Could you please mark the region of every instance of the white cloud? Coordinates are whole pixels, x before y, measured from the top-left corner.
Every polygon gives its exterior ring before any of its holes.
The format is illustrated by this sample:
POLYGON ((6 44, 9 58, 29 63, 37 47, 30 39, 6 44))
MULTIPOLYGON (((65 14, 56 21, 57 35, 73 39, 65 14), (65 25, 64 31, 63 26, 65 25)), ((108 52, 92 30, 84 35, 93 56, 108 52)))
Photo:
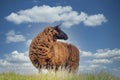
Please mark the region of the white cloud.
POLYGON ((9 54, 5 55, 5 58, 4 59, 0 59, 0 72, 7 72, 12 71, 17 73, 28 74, 33 73, 37 73, 37 69, 34 67, 33 66, 30 60, 29 59, 28 55, 28 51, 21 53, 19 53, 19 52, 15 50, 16 51, 14 51, 9 54))
POLYGON ((89 65, 80 65, 79 70, 80 73, 93 73, 96 72, 94 73, 99 72, 102 70, 106 70, 108 68, 106 66, 97 64, 93 64, 89 65))
POLYGON ((7 66, 5 65, 9 66, 11 64, 7 61, 2 59, 0 59, 0 66, 7 66))
POLYGON ((82 51, 80 50, 81 54, 81 57, 90 57, 94 55, 90 52, 84 51, 82 51))
POLYGON ((85 20, 82 22, 87 26, 94 26, 92 27, 99 25, 100 25, 105 22, 107 21, 103 14, 96 14, 98 15, 93 15, 87 16, 85 20))
POLYGON ((97 65, 93 64, 88 67, 95 68, 99 68, 100 66, 101 65, 97 65))
POLYGON ((114 50, 106 49, 101 49, 97 50, 97 52, 93 55, 97 58, 109 58, 117 56, 120 56, 120 49, 112 49, 114 50))
POLYGON ((6 60, 11 62, 16 62, 17 63, 17 62, 22 62, 23 63, 23 62, 28 62, 29 61, 28 54, 27 54, 28 52, 25 52, 25 53, 19 53, 18 51, 13 51, 10 55, 6 55, 6 60), (18 61, 16 62, 16 61, 18 61))
POLYGON ((91 64, 105 64, 112 63, 112 61, 107 59, 94 59, 88 62, 91 64))
POLYGON ((117 57, 113 57, 112 60, 119 61, 120 61, 120 56, 115 56, 117 57))
POLYGON ((80 59, 80 64, 79 71, 82 72, 86 72, 84 73, 88 72, 87 73, 103 71, 107 71, 112 72, 110 73, 116 75, 120 69, 118 68, 120 65, 119 63, 120 59, 120 49, 98 49, 95 53, 88 51, 86 51, 80 50, 81 54, 80 59), (114 70, 115 69, 117 70, 114 70))
POLYGON ((103 14, 88 15, 88 14, 83 12, 79 13, 79 12, 73 10, 71 6, 59 6, 53 7, 46 5, 42 5, 44 6, 34 6, 34 7, 30 9, 22 10, 18 11, 17 13, 13 12, 9 15, 6 17, 4 18, 7 20, 16 23, 14 24, 29 23, 51 23, 60 22, 64 23, 62 25, 65 27, 70 27, 74 25, 78 24, 82 22, 87 26, 93 26, 91 27, 101 25, 103 23, 107 21, 107 20, 103 14))
POLYGON ((32 41, 30 38, 29 41, 28 39, 26 44, 28 48, 29 47, 32 41))
POLYGON ((111 60, 115 59, 113 60, 120 59, 120 49, 99 49, 94 53, 93 53, 89 51, 84 51, 80 50, 81 54, 81 57, 84 57, 82 58, 87 57, 88 58, 89 57, 93 57, 97 59, 113 59, 111 60))
POLYGON ((16 42, 21 42, 26 40, 26 39, 23 35, 19 34, 16 34, 14 30, 9 31, 6 35, 6 41, 7 43, 16 42))

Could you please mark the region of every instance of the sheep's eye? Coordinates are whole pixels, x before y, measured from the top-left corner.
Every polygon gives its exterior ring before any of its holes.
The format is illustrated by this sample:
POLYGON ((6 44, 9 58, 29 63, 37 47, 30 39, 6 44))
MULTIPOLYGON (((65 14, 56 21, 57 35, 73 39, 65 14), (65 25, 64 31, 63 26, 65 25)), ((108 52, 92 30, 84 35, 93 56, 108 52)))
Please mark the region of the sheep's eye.
POLYGON ((54 30, 50 31, 53 32, 53 31, 54 30))

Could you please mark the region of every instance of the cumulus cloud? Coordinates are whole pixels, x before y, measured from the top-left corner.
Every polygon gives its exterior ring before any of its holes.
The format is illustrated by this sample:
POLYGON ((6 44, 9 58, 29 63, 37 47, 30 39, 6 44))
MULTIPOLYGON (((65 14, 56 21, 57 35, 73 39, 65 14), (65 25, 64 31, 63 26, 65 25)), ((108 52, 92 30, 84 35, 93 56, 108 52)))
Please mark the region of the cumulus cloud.
POLYGON ((27 47, 29 47, 32 41, 32 39, 27 40, 27 44, 26 42, 27 47))
POLYGON ((86 51, 81 51, 80 49, 81 55, 81 57, 90 57, 94 55, 90 52, 86 51))
POLYGON ((12 71, 18 73, 24 74, 37 73, 37 71, 33 66, 29 59, 28 55, 28 51, 21 53, 15 50, 16 51, 14 51, 9 54, 5 55, 5 58, 4 59, 0 59, 0 72, 7 72, 12 71))
POLYGON ((16 34, 14 30, 9 31, 6 35, 6 41, 7 43, 16 42, 21 42, 26 40, 25 36, 24 36, 20 34, 16 34))
POLYGON ((105 58, 112 59, 119 59, 120 55, 120 49, 98 49, 95 53, 88 51, 86 51, 80 50, 81 54, 82 59, 83 58, 88 57, 86 58, 90 57, 93 57, 97 59, 107 59, 105 58))
POLYGON ((15 52, 14 50, 11 54, 7 55, 6 56, 6 60, 10 62, 16 62, 16 63, 20 62, 24 63, 22 62, 28 62, 29 60, 28 56, 28 52, 20 53, 19 52, 15 50, 15 52))
POLYGON ((0 66, 7 66, 5 65, 9 66, 11 64, 9 62, 3 59, 0 59, 0 66))
POLYGON ((120 56, 120 49, 112 49, 114 50, 106 49, 98 49, 96 53, 93 55, 97 58, 112 58, 118 56, 120 56))
POLYGON ((93 53, 94 52, 80 50, 81 52, 81 57, 80 55, 81 60, 80 58, 80 64, 79 71, 82 72, 88 72, 86 73, 90 72, 91 74, 91 72, 104 71, 108 71, 114 74, 115 75, 118 73, 119 74, 118 70, 119 71, 120 69, 118 68, 120 65, 120 64, 118 64, 120 60, 120 49, 98 49, 97 51, 93 53), (115 70, 116 68, 117 70, 115 70), (111 66, 113 67, 110 67, 111 66))
POLYGON ((90 27, 101 25, 101 24, 106 22, 107 21, 106 17, 102 14, 100 14, 88 15, 87 13, 83 12, 78 12, 73 10, 71 6, 59 6, 53 7, 46 5, 42 5, 44 6, 35 6, 32 8, 24 10, 21 10, 15 13, 16 12, 13 12, 9 15, 4 18, 7 20, 13 22, 16 24, 27 23, 51 23, 60 22, 64 23, 62 25, 65 27, 70 27, 74 25, 76 25, 80 23, 82 23, 87 26, 92 26, 90 27))
POLYGON ((107 59, 94 59, 90 61, 89 62, 89 63, 94 64, 105 64, 112 63, 112 61, 107 59))
POLYGON ((96 14, 98 15, 93 15, 87 16, 85 20, 83 22, 86 26, 90 26, 94 27, 95 26, 100 25, 105 22, 107 21, 103 14, 96 14))
POLYGON ((99 72, 103 70, 106 70, 108 68, 106 66, 97 64, 92 64, 90 65, 80 65, 79 68, 79 72, 82 73, 93 73, 96 72, 94 73, 99 72))
POLYGON ((113 57, 112 60, 119 61, 120 61, 120 56, 115 56, 117 57, 113 57))

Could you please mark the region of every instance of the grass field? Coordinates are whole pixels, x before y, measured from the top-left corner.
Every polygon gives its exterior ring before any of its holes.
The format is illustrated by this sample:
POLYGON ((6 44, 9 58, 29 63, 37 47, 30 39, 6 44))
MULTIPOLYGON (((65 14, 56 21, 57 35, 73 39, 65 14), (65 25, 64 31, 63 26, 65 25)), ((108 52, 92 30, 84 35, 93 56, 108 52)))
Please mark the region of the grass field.
POLYGON ((111 75, 107 73, 103 73, 103 72, 95 74, 78 74, 80 75, 76 74, 74 74, 70 73, 72 74, 65 72, 59 72, 55 73, 41 74, 34 74, 28 75, 27 73, 27 75, 12 73, 14 72, 10 72, 8 73, 0 73, 0 80, 120 80, 120 77, 116 77, 111 75))

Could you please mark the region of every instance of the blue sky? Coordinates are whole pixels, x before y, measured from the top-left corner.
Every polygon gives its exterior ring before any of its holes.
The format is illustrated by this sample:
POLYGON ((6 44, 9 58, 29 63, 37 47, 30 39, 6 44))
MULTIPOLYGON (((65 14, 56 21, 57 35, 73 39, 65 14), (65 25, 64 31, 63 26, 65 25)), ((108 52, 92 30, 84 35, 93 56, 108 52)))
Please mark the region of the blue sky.
POLYGON ((49 25, 54 26, 60 23, 62 23, 62 24, 61 28, 68 34, 69 38, 66 42, 69 43, 76 45, 79 49, 81 53, 79 71, 82 72, 88 72, 103 71, 101 70, 108 71, 115 75, 119 75, 120 73, 120 45, 119 43, 120 39, 119 34, 120 36, 120 20, 119 13, 120 15, 119 5, 120 1, 118 0, 93 0, 89 1, 81 0, 77 1, 69 0, 20 0, 14 0, 10 1, 6 0, 2 0, 0 4, 0 9, 1 13, 0 18, 0 55, 1 53, 0 60, 0 72, 5 72, 6 70, 11 71, 19 72, 23 72, 23 73, 31 70, 31 73, 36 72, 35 68, 32 65, 29 60, 28 55, 28 51, 29 45, 34 36, 44 29, 44 27, 49 25))

